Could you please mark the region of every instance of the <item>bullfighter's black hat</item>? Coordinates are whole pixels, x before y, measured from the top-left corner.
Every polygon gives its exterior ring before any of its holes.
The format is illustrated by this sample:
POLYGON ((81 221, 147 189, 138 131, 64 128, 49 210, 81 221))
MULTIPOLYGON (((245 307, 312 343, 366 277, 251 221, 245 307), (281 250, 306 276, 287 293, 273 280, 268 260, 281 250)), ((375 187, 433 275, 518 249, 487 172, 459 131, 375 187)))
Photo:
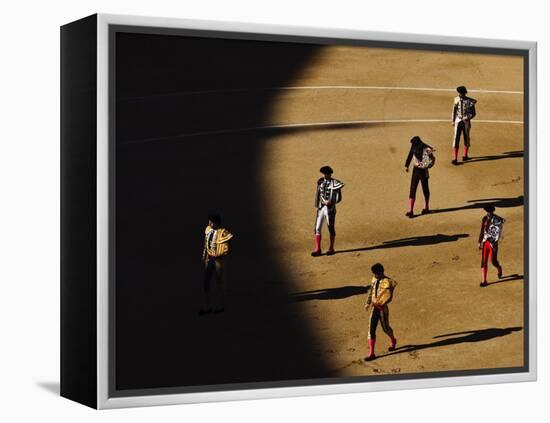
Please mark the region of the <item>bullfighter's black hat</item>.
POLYGON ((325 174, 332 174, 334 173, 332 168, 329 166, 324 166, 320 168, 320 173, 325 174))
POLYGON ((221 217, 219 214, 215 214, 213 213, 208 215, 208 220, 218 225, 222 224, 221 223, 221 217))
POLYGON ((382 264, 380 263, 376 263, 371 267, 371 271, 375 274, 383 274, 384 272, 384 268, 382 264))

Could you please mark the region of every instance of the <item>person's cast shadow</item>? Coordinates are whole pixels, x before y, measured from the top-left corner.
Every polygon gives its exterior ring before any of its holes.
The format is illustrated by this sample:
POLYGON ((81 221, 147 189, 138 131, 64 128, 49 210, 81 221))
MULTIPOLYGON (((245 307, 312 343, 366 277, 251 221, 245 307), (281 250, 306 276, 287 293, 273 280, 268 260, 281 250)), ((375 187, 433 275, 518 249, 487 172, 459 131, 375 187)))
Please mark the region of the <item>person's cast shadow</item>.
POLYGON ((431 210, 429 214, 416 216, 414 217, 427 216, 433 214, 451 212, 462 210, 482 209, 487 206, 494 206, 496 209, 501 208, 509 208, 521 206, 524 204, 524 199, 523 195, 517 197, 503 198, 494 198, 471 200, 467 202, 471 204, 469 204, 462 206, 446 208, 436 209, 431 210))
POLYGON ((339 287, 322 289, 302 292, 291 295, 294 300, 299 302, 303 301, 318 300, 336 300, 343 299, 354 296, 366 294, 371 286, 361 286, 350 285, 339 287))
POLYGON ((493 285, 501 283, 509 282, 519 280, 523 280, 524 278, 524 276, 519 274, 511 274, 509 275, 503 276, 503 278, 498 280, 494 282, 489 282, 488 285, 493 285))
POLYGON ((334 254, 339 254, 346 253, 366 251, 381 249, 405 247, 410 246, 425 246, 458 241, 459 239, 469 237, 469 234, 455 234, 451 235, 441 234, 434 234, 436 235, 416 236, 393 240, 385 241, 381 244, 367 247, 362 247, 350 249, 337 250, 334 254))
POLYGON ((497 155, 476 156, 472 156, 469 160, 457 163, 460 165, 463 165, 472 163, 498 160, 512 158, 519 158, 524 157, 524 151, 518 150, 520 151, 513 151, 505 152, 501 154, 497 155))
POLYGON ((398 348, 394 351, 378 356, 380 358, 397 354, 408 353, 415 351, 420 351, 425 349, 450 346, 463 343, 469 343, 485 341, 500 337, 509 335, 514 332, 521 331, 523 327, 517 327, 480 329, 446 334, 434 336, 433 339, 445 338, 430 343, 405 345, 398 348))

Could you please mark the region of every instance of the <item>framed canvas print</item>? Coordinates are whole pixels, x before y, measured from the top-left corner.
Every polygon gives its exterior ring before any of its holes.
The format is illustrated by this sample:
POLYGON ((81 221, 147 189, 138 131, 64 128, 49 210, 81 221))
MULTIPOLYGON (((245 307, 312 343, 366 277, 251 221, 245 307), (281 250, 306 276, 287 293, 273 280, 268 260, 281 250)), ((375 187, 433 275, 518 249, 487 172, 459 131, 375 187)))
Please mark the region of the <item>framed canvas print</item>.
POLYGON ((110 15, 97 14, 61 27, 61 217, 62 221, 61 330, 61 395, 92 407, 105 408, 536 380, 536 371, 536 73, 536 43, 110 15))

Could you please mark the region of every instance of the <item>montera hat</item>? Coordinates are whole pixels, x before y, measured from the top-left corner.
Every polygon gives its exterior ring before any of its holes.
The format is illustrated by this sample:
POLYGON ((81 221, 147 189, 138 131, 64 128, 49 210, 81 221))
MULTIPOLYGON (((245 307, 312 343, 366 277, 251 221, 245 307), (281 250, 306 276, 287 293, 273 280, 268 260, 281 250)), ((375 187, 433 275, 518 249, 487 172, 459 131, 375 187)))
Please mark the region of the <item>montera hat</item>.
POLYGON ((208 215, 208 220, 218 225, 222 224, 221 223, 221 216, 218 214, 212 213, 208 215))
POLYGON ((325 174, 332 174, 334 173, 332 168, 329 166, 324 166, 320 168, 320 173, 325 174))
POLYGON ((376 263, 371 267, 371 271, 375 274, 383 274, 384 272, 384 268, 382 264, 378 263, 376 263))

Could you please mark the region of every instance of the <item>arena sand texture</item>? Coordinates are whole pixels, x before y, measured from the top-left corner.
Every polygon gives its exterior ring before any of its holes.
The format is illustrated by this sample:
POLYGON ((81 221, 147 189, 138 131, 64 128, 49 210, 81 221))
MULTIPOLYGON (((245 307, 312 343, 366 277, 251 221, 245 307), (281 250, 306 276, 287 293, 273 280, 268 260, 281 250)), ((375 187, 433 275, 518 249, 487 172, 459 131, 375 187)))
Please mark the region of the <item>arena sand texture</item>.
MULTIPOLYGON (((273 122, 279 124, 298 122, 412 120, 444 120, 440 122, 359 123, 349 127, 317 128, 307 132, 274 137, 265 149, 263 173, 270 226, 278 228, 270 242, 270 251, 281 251, 280 259, 294 274, 296 309, 312 322, 312 336, 322 344, 336 376, 513 367, 523 365, 523 124, 523 63, 521 59, 472 54, 327 47, 295 84, 299 86, 363 86, 433 88, 438 90, 362 89, 345 88, 281 91, 273 110, 273 122), (400 349, 388 355, 388 340, 379 326, 376 350, 379 359, 367 363, 362 360, 367 354, 367 313, 362 309, 366 297, 363 287, 370 284, 370 265, 381 261, 388 275, 399 282, 390 310, 391 321, 400 349), (337 207, 337 255, 312 258, 308 254, 314 247, 312 231, 316 211, 312 207, 317 168, 328 163, 335 171, 334 177, 345 182, 342 201, 337 207), (436 150, 436 165, 430 172, 432 214, 406 219, 410 174, 403 171, 411 136, 418 135, 436 150), (496 213, 505 218, 504 240, 500 243, 499 258, 504 269, 505 281, 497 281, 494 268, 489 269, 490 287, 480 289, 480 255, 477 244, 484 203, 497 206, 496 213), (472 122, 470 155, 472 160, 458 166, 451 165, 451 115, 454 92, 439 90, 467 85, 470 96, 477 99, 477 116, 472 122), (471 92, 475 90, 511 91, 502 93, 471 92)), ((423 206, 423 196, 419 185, 415 210, 417 216, 423 206)), ((328 249, 328 232, 324 228, 323 249, 328 249)))
MULTIPOLYGON (((128 208, 120 209, 119 244, 125 248, 119 260, 119 295, 126 295, 127 304, 119 313, 119 373, 130 387, 140 386, 144 359, 160 364, 148 367, 150 387, 415 373, 520 367, 524 364, 524 196, 523 58, 515 56, 343 46, 320 46, 286 85, 227 90, 219 86, 188 96, 148 99, 119 104, 119 116, 130 106, 143 113, 144 119, 157 112, 168 125, 191 117, 208 121, 210 109, 222 110, 229 125, 212 117, 208 125, 156 138, 140 129, 140 118, 127 125, 137 139, 120 142, 119 165, 127 167, 118 186, 119 198, 127 198, 128 208), (198 181, 211 176, 221 187, 231 174, 213 175, 206 165, 209 154, 192 159, 183 147, 186 143, 209 143, 214 154, 218 145, 222 150, 220 159, 239 164, 238 142, 260 143, 258 162, 242 181, 252 178, 260 191, 252 198, 260 204, 247 204, 247 194, 239 194, 239 184, 231 185, 239 199, 237 204, 223 204, 224 224, 235 233, 234 253, 227 260, 227 311, 221 315, 197 316, 201 298, 200 242, 210 205, 187 200, 186 192, 203 190, 198 181), (371 280, 370 266, 379 261, 385 266, 387 275, 400 282, 389 310, 399 349, 388 354, 388 341, 379 326, 375 361, 367 362, 367 314, 363 307, 371 280), (328 164, 335 170, 334 177, 345 182, 342 201, 337 207, 337 255, 313 258, 314 197, 320 166, 328 164), (432 214, 406 219, 410 174, 404 171, 404 163, 414 134, 435 148, 436 165, 430 172, 432 214), (480 288, 480 253, 476 245, 485 204, 493 204, 506 220, 499 255, 506 277, 498 282, 494 267, 489 269, 489 287, 480 288), (451 166, 452 106, 458 85, 466 85, 478 103, 471 131, 470 161, 459 166, 451 166), (271 90, 266 122, 251 125, 242 109, 256 101, 260 88, 271 90), (267 256, 284 272, 284 282, 267 273, 261 260, 267 256), (242 240, 260 231, 262 240, 254 251, 242 240), (152 246, 143 246, 137 234, 151 226, 152 246), (235 220, 251 209, 256 211, 245 218, 262 222, 249 227, 235 220), (187 114, 170 113, 186 102, 193 106, 187 114), (145 210, 147 219, 132 221, 136 208, 145 210), (148 306, 142 298, 154 298, 148 306)), ((419 186, 415 212, 419 214, 424 202, 419 186)), ((324 227, 323 250, 327 250, 328 234, 324 227)))

